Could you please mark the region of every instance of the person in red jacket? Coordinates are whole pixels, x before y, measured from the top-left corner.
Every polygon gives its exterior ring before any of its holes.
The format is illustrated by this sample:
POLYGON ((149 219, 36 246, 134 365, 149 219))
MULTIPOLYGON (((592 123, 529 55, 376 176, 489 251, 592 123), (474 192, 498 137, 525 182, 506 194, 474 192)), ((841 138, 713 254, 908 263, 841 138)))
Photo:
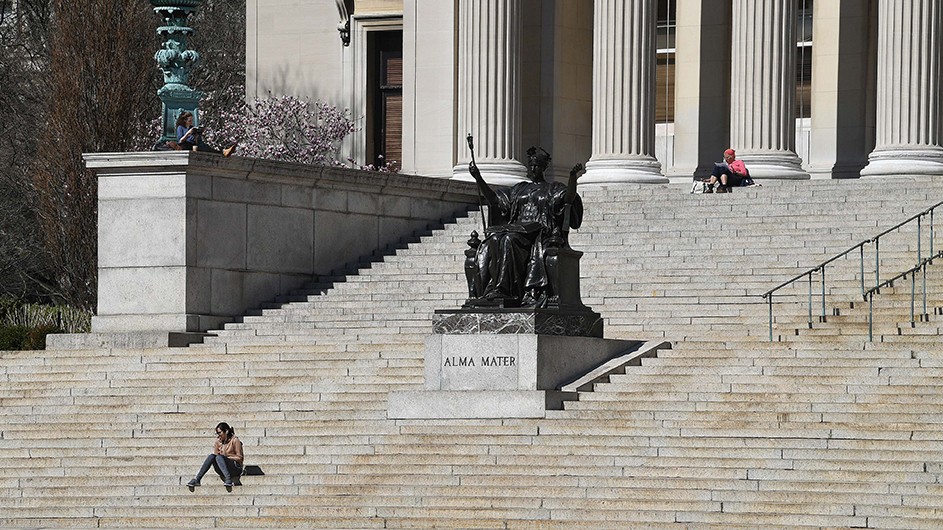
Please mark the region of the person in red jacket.
POLYGON ((241 485, 239 478, 242 474, 244 457, 242 442, 235 436, 234 429, 226 423, 222 422, 216 426, 216 439, 213 453, 208 455, 196 476, 186 485, 191 489, 201 485, 200 482, 211 466, 224 481, 224 486, 228 488, 234 485, 241 485))
POLYGON ((708 187, 705 193, 713 193, 713 186, 719 181, 718 193, 725 193, 731 191, 730 187, 735 186, 739 186, 749 179, 749 172, 742 160, 737 160, 735 150, 731 148, 724 151, 724 162, 720 163, 716 163, 711 176, 706 182, 708 187))

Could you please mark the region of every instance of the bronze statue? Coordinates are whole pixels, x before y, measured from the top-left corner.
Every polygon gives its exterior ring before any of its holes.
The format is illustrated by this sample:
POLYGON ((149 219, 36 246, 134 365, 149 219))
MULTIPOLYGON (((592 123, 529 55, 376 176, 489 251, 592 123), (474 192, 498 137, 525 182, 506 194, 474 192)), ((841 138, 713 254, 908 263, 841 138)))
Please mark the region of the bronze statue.
POLYGON ((561 291, 574 291, 560 285, 566 281, 575 285, 575 296, 569 296, 573 306, 579 306, 578 267, 579 252, 569 250, 568 235, 570 228, 580 228, 583 214, 582 202, 576 191, 576 181, 584 166, 577 164, 570 173, 568 185, 546 181, 544 174, 551 160, 550 154, 538 146, 528 149, 528 182, 521 182, 510 188, 492 188, 483 179, 474 159, 469 164, 469 171, 474 178, 488 206, 490 225, 485 231, 485 239, 478 244, 476 233, 467 254, 466 267, 470 297, 465 307, 561 307, 561 291), (558 265, 567 260, 574 261, 575 265, 558 265))

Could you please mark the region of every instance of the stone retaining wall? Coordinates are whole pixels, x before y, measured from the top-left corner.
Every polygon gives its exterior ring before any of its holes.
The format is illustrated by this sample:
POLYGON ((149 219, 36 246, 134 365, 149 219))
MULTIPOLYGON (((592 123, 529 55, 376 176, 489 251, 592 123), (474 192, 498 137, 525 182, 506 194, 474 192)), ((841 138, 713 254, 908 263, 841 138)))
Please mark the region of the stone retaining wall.
POLYGON ((432 224, 467 210, 478 201, 474 187, 466 183, 422 177, 201 154, 200 153, 135 153, 85 154, 86 165, 98 176, 99 257, 98 310, 92 325, 94 333, 149 332, 196 332, 213 329, 254 307, 302 285, 314 275, 325 274, 432 224))

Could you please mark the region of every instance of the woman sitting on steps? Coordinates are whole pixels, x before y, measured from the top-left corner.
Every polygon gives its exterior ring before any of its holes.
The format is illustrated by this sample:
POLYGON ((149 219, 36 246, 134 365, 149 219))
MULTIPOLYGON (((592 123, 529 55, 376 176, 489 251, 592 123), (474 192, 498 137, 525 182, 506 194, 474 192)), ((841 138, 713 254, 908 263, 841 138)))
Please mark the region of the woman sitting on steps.
POLYGON ((241 485, 239 478, 242 474, 244 456, 242 442, 235 436, 234 429, 224 422, 220 422, 216 427, 216 439, 213 453, 208 455, 196 476, 186 485, 191 489, 201 485, 201 479, 208 471, 211 465, 224 482, 224 486, 229 488, 235 485, 241 485))

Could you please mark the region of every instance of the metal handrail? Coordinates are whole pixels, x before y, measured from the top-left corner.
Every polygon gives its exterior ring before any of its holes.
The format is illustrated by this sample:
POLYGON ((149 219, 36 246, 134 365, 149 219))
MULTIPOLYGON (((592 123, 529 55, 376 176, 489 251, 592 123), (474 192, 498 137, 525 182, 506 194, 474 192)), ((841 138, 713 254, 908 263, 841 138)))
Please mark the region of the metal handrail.
MULTIPOLYGON (((812 309, 812 297, 813 275, 821 271, 821 318, 826 318, 826 293, 825 276, 826 266, 837 260, 846 256, 857 249, 860 255, 860 275, 862 298, 872 304, 873 295, 880 292, 880 288, 889 284, 892 280, 881 283, 880 278, 880 238, 916 220, 918 224, 917 244, 918 250, 918 264, 907 272, 897 275, 894 279, 899 279, 908 273, 923 268, 925 277, 925 266, 933 262, 933 258, 940 256, 933 254, 934 236, 934 210, 943 205, 943 200, 932 206, 889 228, 872 237, 860 242, 762 294, 762 298, 768 301, 769 309, 769 340, 773 342, 773 295, 779 290, 807 277, 809 285, 809 310, 808 325, 811 330, 813 324, 812 309), (866 291, 864 281, 864 247, 873 243, 875 250, 875 287, 866 291), (930 257, 924 260, 922 256, 922 219, 927 216, 930 218, 930 257)), ((924 298, 926 289, 924 277, 924 298)))
POLYGON ((911 326, 916 322, 915 311, 916 281, 916 273, 919 271, 923 273, 922 302, 922 307, 921 320, 927 315, 926 282, 926 272, 927 266, 937 259, 943 257, 943 250, 922 260, 918 264, 888 280, 887 280, 865 292, 864 297, 869 303, 869 317, 868 321, 869 335, 869 340, 873 340, 873 298, 874 294, 880 294, 880 289, 886 287, 891 286, 897 281, 911 275, 911 308, 910 306, 911 326))

